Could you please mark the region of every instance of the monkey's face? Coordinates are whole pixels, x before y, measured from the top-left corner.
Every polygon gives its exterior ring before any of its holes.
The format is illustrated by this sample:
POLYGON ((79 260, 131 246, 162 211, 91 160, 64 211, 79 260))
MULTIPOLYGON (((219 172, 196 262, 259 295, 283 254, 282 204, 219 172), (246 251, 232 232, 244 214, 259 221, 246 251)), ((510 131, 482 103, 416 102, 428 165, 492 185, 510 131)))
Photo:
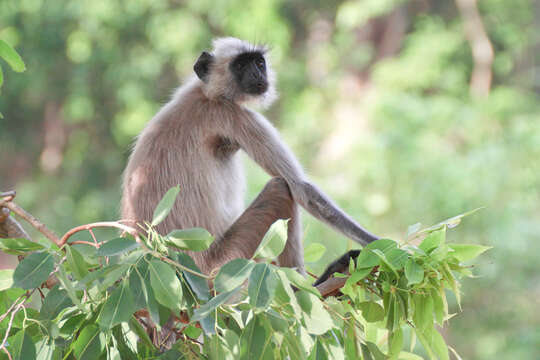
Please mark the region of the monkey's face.
POLYGON ((230 62, 229 69, 241 92, 251 95, 262 95, 268 90, 268 84, 266 68, 266 62, 264 56, 261 52, 255 51, 253 52, 245 52, 238 55, 230 62))

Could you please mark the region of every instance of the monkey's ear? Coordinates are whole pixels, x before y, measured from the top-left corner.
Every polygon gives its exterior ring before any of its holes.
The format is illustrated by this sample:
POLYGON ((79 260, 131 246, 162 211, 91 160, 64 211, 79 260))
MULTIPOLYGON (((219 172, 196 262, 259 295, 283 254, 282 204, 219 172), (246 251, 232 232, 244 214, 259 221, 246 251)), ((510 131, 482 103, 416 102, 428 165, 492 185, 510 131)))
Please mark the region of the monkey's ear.
POLYGON ((203 82, 207 82, 210 68, 214 58, 211 54, 205 51, 203 51, 197 60, 194 66, 194 70, 197 75, 203 82))

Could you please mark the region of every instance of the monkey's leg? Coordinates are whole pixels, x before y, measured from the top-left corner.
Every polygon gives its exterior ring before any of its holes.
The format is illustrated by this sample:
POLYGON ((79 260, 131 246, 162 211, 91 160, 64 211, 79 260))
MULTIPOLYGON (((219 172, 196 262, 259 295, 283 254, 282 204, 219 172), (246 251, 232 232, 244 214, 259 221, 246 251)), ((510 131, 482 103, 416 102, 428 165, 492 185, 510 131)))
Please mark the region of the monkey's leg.
POLYGON ((297 268, 295 269, 300 273, 305 275, 304 261, 303 256, 304 256, 302 240, 302 224, 301 222, 300 207, 295 201, 292 206, 292 215, 288 223, 288 235, 286 244, 283 252, 279 255, 278 260, 280 266, 297 268))
MULTIPOLYGON (((197 263, 203 272, 208 273, 235 258, 248 258, 252 257, 265 234, 273 223, 279 219, 295 218, 295 204, 288 187, 284 179, 275 177, 271 179, 253 202, 223 235, 215 240, 207 251, 200 253, 192 253, 197 263)), ((294 225, 290 233, 298 233, 297 225, 294 225)), ((298 245, 290 245, 291 252, 298 249, 298 245)))

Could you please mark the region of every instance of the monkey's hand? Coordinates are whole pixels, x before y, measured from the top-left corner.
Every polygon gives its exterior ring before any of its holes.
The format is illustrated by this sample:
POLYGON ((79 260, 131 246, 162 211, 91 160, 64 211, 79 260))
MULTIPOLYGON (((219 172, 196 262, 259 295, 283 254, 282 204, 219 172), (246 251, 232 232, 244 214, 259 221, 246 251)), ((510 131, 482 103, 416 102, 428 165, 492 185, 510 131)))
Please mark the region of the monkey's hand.
POLYGON ((323 273, 313 284, 313 286, 317 286, 327 280, 332 275, 337 272, 342 273, 348 270, 350 261, 352 258, 356 263, 356 259, 360 253, 361 250, 350 250, 342 256, 329 265, 323 273))

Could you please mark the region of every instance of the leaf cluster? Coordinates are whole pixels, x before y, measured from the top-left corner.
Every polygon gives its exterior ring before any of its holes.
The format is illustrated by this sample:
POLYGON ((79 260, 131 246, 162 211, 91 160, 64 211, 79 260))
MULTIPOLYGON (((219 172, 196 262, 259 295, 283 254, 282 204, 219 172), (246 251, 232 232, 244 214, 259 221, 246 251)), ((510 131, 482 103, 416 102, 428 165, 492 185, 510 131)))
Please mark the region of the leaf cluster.
MULTIPOLYGON (((25 239, 0 239, 0 250, 9 253, 26 255, 15 270, 1 270, 0 275, 0 313, 7 314, 0 319, 0 328, 5 337, 2 344, 13 359, 135 359, 282 359, 415 359, 420 357, 412 353, 417 338, 431 359, 448 359, 448 347, 435 325, 442 326, 451 317, 445 292, 453 292, 459 302, 459 277, 472 275, 470 269, 462 263, 473 259, 488 248, 476 245, 446 244, 446 230, 458 224, 463 215, 424 230, 412 228, 409 238, 424 237, 418 246, 398 243, 389 239, 378 240, 365 247, 356 261, 349 264, 350 275, 338 296, 323 298, 311 282, 292 269, 275 266, 271 262, 283 249, 286 239, 286 221, 279 221, 271 226, 252 259, 233 259, 211 276, 203 274, 189 255, 178 250, 203 251, 211 245, 213 237, 205 229, 182 229, 163 236, 153 229, 167 216, 180 190, 174 187, 165 196, 156 209, 152 223, 145 225, 145 236, 128 236, 97 242, 95 247, 70 243, 61 248, 37 244, 25 239), (53 273, 59 281, 53 288, 40 290, 43 295, 37 309, 24 304, 53 273), (409 352, 403 351, 407 333, 410 341, 409 352)), ((310 256, 316 258, 322 249, 314 247, 310 256)))

